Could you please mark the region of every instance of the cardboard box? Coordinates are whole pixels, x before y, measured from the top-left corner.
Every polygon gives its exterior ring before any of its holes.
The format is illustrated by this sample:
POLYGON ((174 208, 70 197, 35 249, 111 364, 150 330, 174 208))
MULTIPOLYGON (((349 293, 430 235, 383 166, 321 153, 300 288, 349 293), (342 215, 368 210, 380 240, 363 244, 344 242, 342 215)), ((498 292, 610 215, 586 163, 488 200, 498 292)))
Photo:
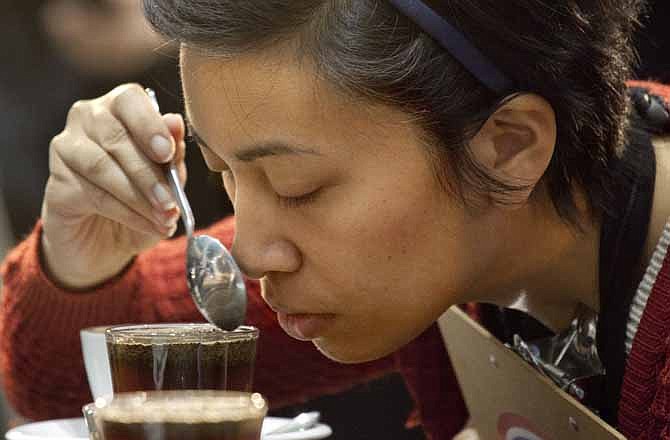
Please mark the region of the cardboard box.
POLYGON ((460 309, 453 306, 439 319, 438 323, 471 416, 469 426, 478 430, 481 440, 606 440, 610 439, 625 440, 624 436, 571 396, 562 390, 549 379, 537 371, 512 350, 508 348, 460 309))

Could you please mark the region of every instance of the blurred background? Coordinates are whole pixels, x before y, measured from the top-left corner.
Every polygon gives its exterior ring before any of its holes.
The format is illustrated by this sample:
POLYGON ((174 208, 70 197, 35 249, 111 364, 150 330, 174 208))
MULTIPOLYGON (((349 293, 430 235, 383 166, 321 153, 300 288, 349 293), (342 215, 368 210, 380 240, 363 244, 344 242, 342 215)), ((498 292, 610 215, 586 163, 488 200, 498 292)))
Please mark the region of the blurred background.
MULTIPOLYGON (((175 46, 160 40, 146 25, 141 14, 138 0, 3 0, 0 4, 0 28, 3 44, 0 57, 0 256, 31 230, 39 216, 43 190, 48 176, 48 151, 50 139, 63 129, 68 108, 77 100, 98 97, 122 82, 138 82, 157 91, 163 112, 182 112, 175 46)), ((391 376, 339 395, 325 397, 301 406, 275 411, 273 415, 290 416, 304 409, 321 410, 325 421, 333 426, 336 435, 332 439, 423 439, 420 429, 406 429, 404 424, 413 406, 400 376, 391 376)), ((652 0, 649 14, 644 20, 647 27, 638 35, 637 42, 641 60, 637 78, 670 82, 670 32, 666 31, 670 18, 670 1, 652 0)), ((210 173, 194 146, 189 146, 187 156, 189 178, 186 190, 198 219, 198 226, 203 227, 230 213, 232 209, 220 184, 220 177, 210 173)), ((4 403, 0 409, 0 435, 10 426, 24 421, 4 403)))

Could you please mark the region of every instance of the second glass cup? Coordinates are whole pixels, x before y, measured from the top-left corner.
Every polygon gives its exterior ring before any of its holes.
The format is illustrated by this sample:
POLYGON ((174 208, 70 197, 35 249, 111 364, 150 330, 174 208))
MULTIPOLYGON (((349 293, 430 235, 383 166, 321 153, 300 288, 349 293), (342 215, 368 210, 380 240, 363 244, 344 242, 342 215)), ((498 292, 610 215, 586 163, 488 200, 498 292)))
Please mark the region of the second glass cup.
POLYGON ((209 390, 183 390, 173 391, 121 393, 98 399, 82 408, 91 440, 260 440, 263 420, 267 412, 267 403, 260 394, 209 390))
POLYGON ((224 331, 210 324, 154 324, 147 325, 122 326, 109 328, 105 333, 110 363, 113 389, 115 393, 136 391, 201 389, 243 391, 250 392, 253 386, 253 378, 256 353, 256 345, 259 333, 255 327, 243 326, 233 331, 224 331))

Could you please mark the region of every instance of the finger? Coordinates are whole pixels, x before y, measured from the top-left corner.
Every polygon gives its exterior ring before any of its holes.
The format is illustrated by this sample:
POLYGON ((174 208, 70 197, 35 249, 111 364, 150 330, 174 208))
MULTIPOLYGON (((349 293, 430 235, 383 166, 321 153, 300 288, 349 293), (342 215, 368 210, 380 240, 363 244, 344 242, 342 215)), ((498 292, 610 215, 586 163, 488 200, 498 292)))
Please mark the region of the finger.
MULTIPOLYGON (((94 148, 89 151, 77 151, 77 157, 73 157, 72 149, 66 147, 64 155, 82 173, 87 176, 104 171, 106 166, 114 167, 114 160, 126 175, 121 184, 128 184, 138 189, 148 202, 156 209, 160 211, 170 211, 176 208, 176 203, 167 183, 164 166, 156 163, 146 156, 137 143, 130 135, 124 125, 104 107, 99 107, 90 114, 90 120, 84 124, 84 129, 89 139, 99 147, 85 146, 79 149, 94 148), (104 158, 100 149, 110 157, 104 158)), ((125 200, 133 207, 140 200, 125 200)), ((113 189, 122 191, 123 187, 117 186, 113 189)), ((110 179, 119 177, 114 174, 110 179)), ((117 170, 108 170, 110 174, 117 170)))
POLYGON ((186 144, 184 139, 185 135, 185 124, 181 115, 177 114, 164 114, 163 118, 170 131, 173 138, 175 140, 176 148, 173 160, 177 165, 178 170, 182 187, 185 185, 187 176, 186 169, 184 161, 186 152, 186 144))
POLYGON ((181 185, 183 189, 184 188, 186 184, 187 180, 187 168, 184 162, 182 161, 177 167, 181 185))
POLYGON ((95 207, 97 214, 132 230, 156 237, 171 237, 175 232, 177 228, 176 222, 170 226, 162 226, 150 222, 144 217, 133 210, 116 198, 114 194, 105 191, 84 179, 82 179, 81 184, 84 190, 90 195, 92 199, 97 201, 95 207))
POLYGON ((176 162, 179 177, 182 188, 185 187, 186 182, 187 178, 187 170, 184 158, 185 154, 186 145, 184 141, 181 141, 178 145, 176 150, 177 152, 175 155, 175 164, 176 162))
POLYGON ((138 84, 129 84, 120 86, 106 96, 110 111, 126 128, 128 132, 143 152, 154 161, 160 163, 165 163, 171 160, 174 154, 175 144, 167 125, 144 90, 138 84))
MULTIPOLYGON (((106 193, 112 194, 114 198, 138 215, 154 223, 161 231, 176 224, 178 217, 178 212, 176 208, 157 208, 149 202, 140 187, 146 187, 155 182, 152 167, 158 166, 144 157, 140 153, 136 155, 134 167, 130 172, 118 161, 104 149, 90 140, 84 141, 79 140, 75 142, 62 141, 55 150, 55 154, 66 168, 106 193)), ((95 212, 107 217, 115 214, 98 211, 95 212)), ((99 200, 90 200, 93 206, 99 206, 99 200)), ((127 161, 129 155, 119 154, 127 161)))
POLYGON ((173 138, 178 142, 184 140, 185 134, 185 124, 182 116, 178 114, 171 113, 163 114, 163 121, 165 122, 168 129, 173 138))
POLYGON ((109 192, 67 166, 63 160, 58 154, 53 154, 52 159, 52 173, 50 179, 50 186, 49 197, 55 205, 60 206, 60 210, 71 210, 74 215, 98 215, 117 223, 131 230, 156 237, 163 237, 171 235, 173 228, 159 225, 140 214, 118 199, 116 195, 109 192), (58 189, 59 185, 64 187, 58 189))
POLYGON ((185 126, 181 115, 175 114, 164 114, 163 118, 170 132, 176 148, 172 161, 176 163, 177 165, 185 159, 185 126))

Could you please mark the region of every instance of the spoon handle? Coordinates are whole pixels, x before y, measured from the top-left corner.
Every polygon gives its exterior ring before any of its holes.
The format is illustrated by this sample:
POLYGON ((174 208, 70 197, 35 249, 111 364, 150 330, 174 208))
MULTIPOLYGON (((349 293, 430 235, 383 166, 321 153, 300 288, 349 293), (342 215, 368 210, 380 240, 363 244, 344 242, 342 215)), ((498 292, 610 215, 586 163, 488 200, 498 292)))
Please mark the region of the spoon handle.
MULTIPOLYGON (((186 195, 180 184, 179 175, 177 168, 174 162, 170 162, 167 167, 166 175, 169 183, 174 194, 181 213, 181 217, 184 224, 186 233, 188 237, 192 237, 195 225, 194 217, 186 195)), ((153 104, 156 111, 160 111, 155 91, 153 89, 147 88, 145 91, 152 101, 153 104)))
POLYGON ((194 217, 186 195, 179 182, 179 177, 176 165, 172 162, 170 162, 167 171, 167 177, 173 192, 175 193, 178 205, 181 213, 181 217, 184 224, 186 233, 188 237, 192 237, 194 230, 194 217))

